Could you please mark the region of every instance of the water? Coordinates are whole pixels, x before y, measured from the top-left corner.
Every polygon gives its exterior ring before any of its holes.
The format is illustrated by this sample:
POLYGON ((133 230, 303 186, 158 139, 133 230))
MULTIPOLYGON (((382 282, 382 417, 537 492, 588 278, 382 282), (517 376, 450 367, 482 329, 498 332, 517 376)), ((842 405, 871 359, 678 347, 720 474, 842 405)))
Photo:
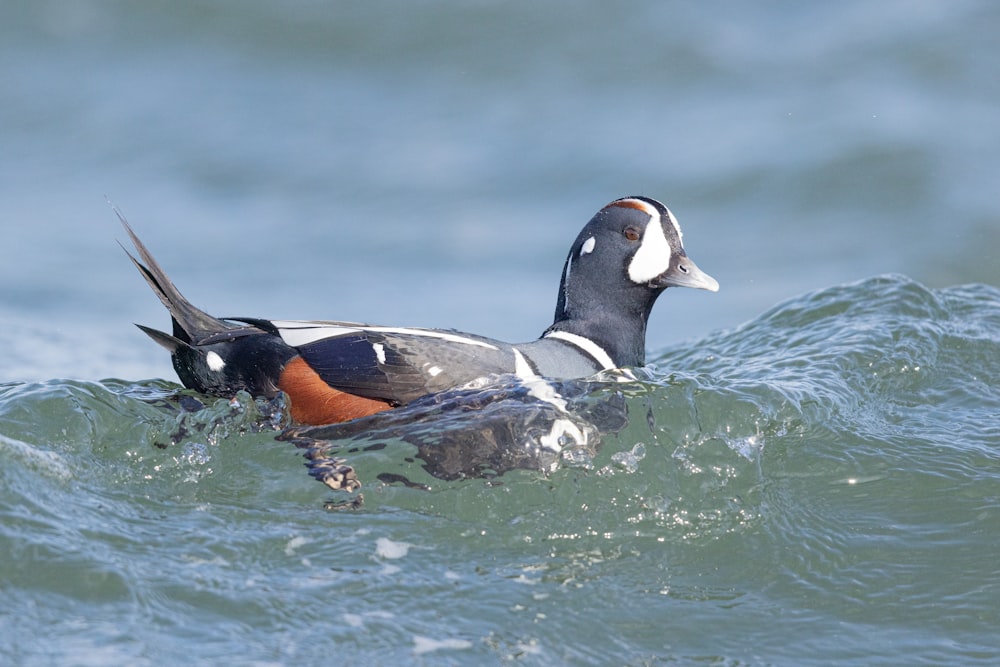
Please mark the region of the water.
POLYGON ((0 318, 0 596, 0 655, 11 664, 319 663, 522 664, 994 664, 1000 656, 997 567, 1000 388, 1000 223, 993 175, 998 164, 996 7, 985 2, 690 7, 671 3, 519 8, 483 3, 375 4, 344 8, 315 3, 121 3, 6 2, 0 9, 0 318), (441 480, 425 472, 411 445, 382 432, 348 438, 338 448, 363 483, 360 509, 327 509, 350 496, 312 481, 299 448, 274 438, 281 416, 245 398, 184 409, 167 358, 129 323, 163 326, 164 313, 113 241, 123 237, 104 197, 120 207, 184 292, 216 315, 350 319, 397 325, 447 326, 513 340, 530 339, 549 324, 564 251, 584 222, 604 203, 631 192, 663 198, 679 216, 690 255, 723 285, 718 294, 670 289, 650 322, 650 366, 636 383, 589 386, 580 407, 623 399, 630 419, 591 456, 562 460, 554 472, 511 471, 494 480, 441 480), (379 481, 385 472, 430 488, 379 481))
POLYGON ((315 662, 346 654, 359 663, 524 661, 529 664, 638 664, 668 660, 803 664, 858 663, 993 663, 1000 652, 994 631, 1000 621, 994 547, 1000 524, 996 501, 1000 400, 1000 291, 982 286, 932 291, 901 277, 885 277, 812 293, 778 306, 743 327, 673 348, 657 356, 643 381, 596 390, 587 399, 595 403, 624 388, 630 423, 585 464, 567 460, 551 475, 516 470, 497 479, 443 482, 422 472, 410 446, 389 438, 372 451, 365 433, 340 448, 363 482, 361 509, 323 510, 339 496, 308 480, 295 448, 278 441, 255 405, 221 401, 194 412, 179 411, 168 382, 64 381, 8 385, 0 397, 3 454, 6 651, 21 662, 178 663, 193 651, 205 661, 315 662), (378 482, 384 471, 403 471, 428 489, 378 482))

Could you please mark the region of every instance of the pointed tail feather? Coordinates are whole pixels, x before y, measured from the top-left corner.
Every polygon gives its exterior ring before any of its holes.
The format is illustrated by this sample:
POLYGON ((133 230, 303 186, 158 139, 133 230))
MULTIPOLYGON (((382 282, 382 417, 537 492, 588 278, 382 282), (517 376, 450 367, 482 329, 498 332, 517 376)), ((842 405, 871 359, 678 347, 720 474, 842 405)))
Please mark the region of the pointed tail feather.
POLYGON ((158 343, 171 350, 176 349, 178 343, 197 344, 203 339, 234 327, 208 314, 194 306, 181 294, 133 231, 125 218, 117 208, 112 207, 136 249, 139 259, 135 257, 122 245, 126 253, 172 316, 174 323, 173 336, 143 326, 139 327, 158 343))
POLYGON ((154 341, 169 351, 173 354, 179 348, 189 344, 167 333, 139 324, 134 325, 148 335, 154 341))

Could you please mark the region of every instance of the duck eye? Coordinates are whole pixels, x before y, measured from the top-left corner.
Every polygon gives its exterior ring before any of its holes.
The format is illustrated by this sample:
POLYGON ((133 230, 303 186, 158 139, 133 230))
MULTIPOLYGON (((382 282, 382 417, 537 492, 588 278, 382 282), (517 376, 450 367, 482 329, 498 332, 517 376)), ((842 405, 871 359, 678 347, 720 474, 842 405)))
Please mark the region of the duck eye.
POLYGON ((623 233, 626 238, 630 241, 638 241, 641 235, 638 230, 633 227, 627 227, 623 233))

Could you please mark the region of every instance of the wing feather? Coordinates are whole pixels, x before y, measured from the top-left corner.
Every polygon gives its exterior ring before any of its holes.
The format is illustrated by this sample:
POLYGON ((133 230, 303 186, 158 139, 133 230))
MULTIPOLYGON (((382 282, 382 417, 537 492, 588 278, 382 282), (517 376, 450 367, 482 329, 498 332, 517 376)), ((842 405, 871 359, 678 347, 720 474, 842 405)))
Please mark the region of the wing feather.
POLYGON ((307 341, 295 346, 298 352, 323 380, 336 389, 361 396, 404 404, 424 395, 460 385, 485 375, 514 372, 514 354, 509 345, 483 338, 450 333, 441 336, 429 335, 427 330, 408 331, 404 329, 339 325, 329 327, 329 337, 318 337, 320 327, 310 333, 307 341))

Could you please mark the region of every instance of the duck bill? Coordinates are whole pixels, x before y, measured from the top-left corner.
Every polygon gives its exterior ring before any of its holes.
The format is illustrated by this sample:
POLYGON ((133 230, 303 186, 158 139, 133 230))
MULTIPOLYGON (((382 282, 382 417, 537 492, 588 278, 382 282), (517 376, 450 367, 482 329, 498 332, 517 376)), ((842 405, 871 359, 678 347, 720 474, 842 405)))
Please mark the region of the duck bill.
POLYGON ((681 255, 678 262, 652 281, 655 287, 685 287, 708 290, 714 292, 719 291, 719 283, 709 275, 705 273, 687 256, 681 255))

